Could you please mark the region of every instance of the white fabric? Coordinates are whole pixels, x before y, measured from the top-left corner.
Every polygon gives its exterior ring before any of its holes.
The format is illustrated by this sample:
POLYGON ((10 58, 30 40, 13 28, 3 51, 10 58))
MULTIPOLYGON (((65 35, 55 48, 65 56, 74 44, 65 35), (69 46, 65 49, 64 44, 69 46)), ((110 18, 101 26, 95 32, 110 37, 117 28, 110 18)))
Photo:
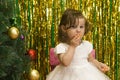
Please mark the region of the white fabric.
MULTIPOLYGON (((105 74, 100 71, 94 66, 90 63, 88 62, 87 57, 88 59, 88 55, 93 49, 93 47, 91 43, 87 41, 83 41, 80 45, 76 47, 75 53, 72 61, 70 65, 66 67, 62 65, 61 64, 56 67, 48 76, 47 74, 47 79, 45 80, 110 80, 105 74)), ((55 53, 58 54, 62 54, 63 52, 63 55, 66 51, 68 47, 68 45, 64 43, 62 43, 58 44, 55 48, 55 53)))

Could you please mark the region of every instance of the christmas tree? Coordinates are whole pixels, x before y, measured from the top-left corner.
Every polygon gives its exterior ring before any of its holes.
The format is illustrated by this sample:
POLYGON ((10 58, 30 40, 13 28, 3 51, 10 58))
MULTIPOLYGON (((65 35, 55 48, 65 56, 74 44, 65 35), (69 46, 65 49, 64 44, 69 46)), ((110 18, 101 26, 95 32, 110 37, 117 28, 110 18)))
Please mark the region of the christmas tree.
POLYGON ((25 31, 20 27, 22 26, 18 25, 19 23, 20 17, 15 16, 13 15, 15 11, 14 4, 15 4, 15 0, 0 0, 0 80, 26 80, 25 77, 26 74, 29 73, 30 65, 30 58, 27 54, 26 56, 26 52, 27 52, 25 48, 25 31))

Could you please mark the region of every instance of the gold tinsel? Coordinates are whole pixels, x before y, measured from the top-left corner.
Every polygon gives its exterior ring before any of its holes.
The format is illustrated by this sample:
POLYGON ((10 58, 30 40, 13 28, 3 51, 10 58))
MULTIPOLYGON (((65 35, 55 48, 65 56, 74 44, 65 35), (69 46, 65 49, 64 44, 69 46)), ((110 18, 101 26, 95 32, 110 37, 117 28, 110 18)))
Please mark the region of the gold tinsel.
POLYGON ((27 43, 26 47, 27 49, 35 47, 37 51, 37 59, 35 63, 37 65, 33 66, 38 69, 40 72, 40 80, 45 80, 45 76, 50 72, 49 57, 49 50, 52 46, 52 41, 56 46, 57 42, 57 29, 60 19, 61 16, 63 12, 66 8, 73 8, 81 10, 83 13, 85 15, 92 25, 92 31, 87 35, 86 35, 84 39, 86 39, 92 42, 95 50, 96 50, 96 58, 101 61, 104 62, 109 65, 111 69, 110 70, 107 74, 107 75, 111 77, 112 80, 120 80, 120 76, 117 74, 120 74, 120 69, 117 67, 120 66, 120 63, 118 63, 120 59, 120 47, 119 49, 120 39, 120 23, 120 1, 118 0, 17 0, 19 1, 20 15, 22 19, 21 20, 23 28, 23 29, 27 31, 28 36, 26 36, 26 43, 27 43), (54 36, 51 36, 51 33, 54 33, 54 36), (52 37, 53 39, 50 38, 52 37))

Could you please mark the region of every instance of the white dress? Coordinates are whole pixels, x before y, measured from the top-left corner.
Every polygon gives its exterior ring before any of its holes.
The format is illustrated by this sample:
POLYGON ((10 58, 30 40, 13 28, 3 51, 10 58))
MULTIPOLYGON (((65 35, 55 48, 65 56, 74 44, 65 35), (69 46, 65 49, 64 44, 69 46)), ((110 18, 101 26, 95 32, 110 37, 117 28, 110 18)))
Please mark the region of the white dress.
MULTIPOLYGON (((57 66, 56 67, 54 70, 47 75, 47 79, 45 80, 110 80, 108 76, 107 76, 93 65, 89 62, 88 63, 87 57, 88 59, 88 54, 92 51, 93 47, 92 44, 87 41, 83 41, 80 45, 76 47, 75 53, 72 61, 70 65, 66 67, 61 64, 57 66)), ((68 48, 68 45, 64 43, 62 43, 58 44, 55 48, 55 52, 56 54, 65 53, 68 48)))

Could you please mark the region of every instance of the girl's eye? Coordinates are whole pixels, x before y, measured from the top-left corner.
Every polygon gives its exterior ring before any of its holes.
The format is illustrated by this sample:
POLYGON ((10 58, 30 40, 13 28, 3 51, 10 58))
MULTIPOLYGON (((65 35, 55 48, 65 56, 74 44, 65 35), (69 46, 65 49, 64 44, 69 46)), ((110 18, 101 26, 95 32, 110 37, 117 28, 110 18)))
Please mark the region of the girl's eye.
MULTIPOLYGON (((69 28, 77 28, 78 26, 72 26, 69 28)), ((84 28, 84 26, 79 26, 79 29, 80 28, 84 28)))
POLYGON ((77 26, 73 26, 73 28, 77 28, 77 26))
POLYGON ((71 26, 71 28, 77 28, 77 26, 71 26))
POLYGON ((80 26, 80 28, 83 28, 85 26, 80 26))

